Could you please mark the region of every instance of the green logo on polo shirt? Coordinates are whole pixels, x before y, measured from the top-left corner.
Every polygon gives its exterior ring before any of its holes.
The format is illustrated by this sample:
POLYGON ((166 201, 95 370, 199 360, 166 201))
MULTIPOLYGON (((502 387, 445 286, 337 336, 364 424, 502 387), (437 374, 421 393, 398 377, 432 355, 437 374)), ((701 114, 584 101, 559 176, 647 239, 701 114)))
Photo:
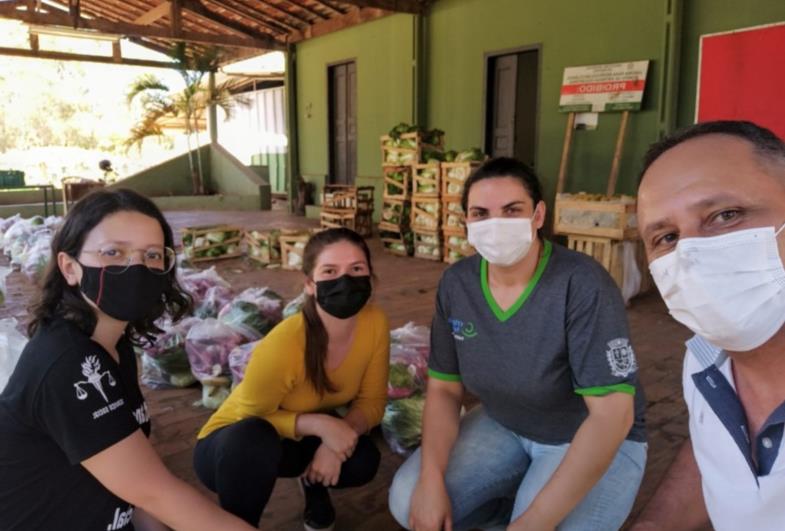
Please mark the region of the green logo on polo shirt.
POLYGON ((465 323, 458 319, 452 318, 448 320, 452 330, 454 338, 461 341, 465 339, 470 339, 476 337, 478 334, 474 324, 470 322, 465 323))

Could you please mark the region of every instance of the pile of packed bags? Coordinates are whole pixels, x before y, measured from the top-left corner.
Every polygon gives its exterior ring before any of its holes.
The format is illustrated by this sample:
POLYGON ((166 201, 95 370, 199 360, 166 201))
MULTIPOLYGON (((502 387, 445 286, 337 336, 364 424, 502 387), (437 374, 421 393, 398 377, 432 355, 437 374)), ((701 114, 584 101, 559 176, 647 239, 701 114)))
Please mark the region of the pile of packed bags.
POLYGON ((150 388, 159 389, 190 386, 197 381, 202 385, 202 405, 212 409, 218 408, 228 395, 231 388, 241 380, 254 345, 283 319, 284 300, 276 293, 267 287, 251 287, 235 296, 230 286, 212 267, 206 270, 178 269, 180 285, 194 298, 194 315, 174 324, 164 318, 157 324, 165 332, 155 337, 154 341, 142 348, 142 383, 150 388))
POLYGON ((27 338, 19 332, 17 320, 13 318, 0 319, 0 393, 4 389, 16 365, 27 342, 27 338))
POLYGON ((422 431, 422 419, 427 379, 427 366, 430 349, 430 329, 425 326, 417 326, 411 322, 391 332, 390 351, 390 373, 388 387, 388 400, 381 426, 385 440, 393 451, 404 456, 409 455, 420 444, 422 431))
POLYGON ((38 282, 42 276, 50 259, 52 239, 57 228, 62 221, 61 217, 52 216, 45 218, 38 216, 24 219, 18 214, 12 217, 0 220, 0 247, 5 255, 9 257, 12 265, 18 268, 33 282, 38 282))

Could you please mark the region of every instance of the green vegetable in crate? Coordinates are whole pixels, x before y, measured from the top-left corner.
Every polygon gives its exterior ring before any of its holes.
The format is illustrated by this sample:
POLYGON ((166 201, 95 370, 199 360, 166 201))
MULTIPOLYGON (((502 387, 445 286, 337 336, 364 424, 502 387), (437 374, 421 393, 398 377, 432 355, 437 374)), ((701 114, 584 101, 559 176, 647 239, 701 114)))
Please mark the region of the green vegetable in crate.
POLYGON ((445 132, 439 129, 432 129, 425 134, 424 141, 429 144, 438 145, 445 132))
POLYGON ((182 239, 183 245, 188 246, 192 245, 193 239, 193 235, 189 233, 184 235, 183 235, 182 239))
POLYGON ((226 240, 232 234, 229 232, 224 232, 216 231, 214 232, 209 232, 206 234, 206 238, 209 242, 214 243, 220 243, 226 240))
POLYGON ((451 150, 444 153, 444 162, 454 162, 456 158, 457 154, 455 150, 451 150))
POLYGON ((458 153, 454 160, 457 162, 484 161, 485 156, 480 148, 472 148, 458 153))
POLYGON ((396 140, 399 139, 401 135, 410 132, 411 126, 403 122, 401 122, 390 130, 388 134, 391 138, 396 140))
POLYGON ((422 154, 422 158, 430 163, 437 163, 442 161, 444 157, 443 153, 439 151, 428 149, 423 149, 422 154))

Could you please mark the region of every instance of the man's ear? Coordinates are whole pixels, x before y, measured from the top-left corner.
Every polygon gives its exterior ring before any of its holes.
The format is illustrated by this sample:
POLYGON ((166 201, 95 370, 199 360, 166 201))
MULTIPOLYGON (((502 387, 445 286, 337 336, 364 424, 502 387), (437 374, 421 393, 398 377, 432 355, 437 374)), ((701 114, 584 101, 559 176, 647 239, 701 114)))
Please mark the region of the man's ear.
POLYGON ((540 229, 544 226, 546 218, 547 212, 547 208, 545 202, 541 200, 535 207, 533 217, 532 224, 536 230, 540 229))

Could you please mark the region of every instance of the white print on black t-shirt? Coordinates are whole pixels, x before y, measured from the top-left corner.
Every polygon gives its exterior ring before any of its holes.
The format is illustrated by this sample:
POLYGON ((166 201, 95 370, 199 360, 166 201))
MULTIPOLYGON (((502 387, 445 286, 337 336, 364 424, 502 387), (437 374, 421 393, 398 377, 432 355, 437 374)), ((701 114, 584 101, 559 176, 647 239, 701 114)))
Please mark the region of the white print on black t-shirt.
POLYGON ((86 378, 86 380, 77 382, 73 384, 76 390, 76 395, 79 400, 85 400, 89 393, 82 387, 88 384, 92 385, 95 389, 103 398, 108 403, 108 399, 103 388, 102 379, 106 375, 108 384, 113 387, 116 385, 116 381, 108 371, 101 372, 101 366, 97 356, 88 356, 81 365, 82 369, 82 373, 86 378))
POLYGON ((607 343, 609 348, 606 352, 606 354, 611 370, 613 376, 620 377, 626 377, 638 369, 633 349, 627 338, 617 338, 607 343))
POLYGON ((120 507, 115 510, 113 522, 108 525, 106 529, 108 531, 116 531, 128 526, 131 522, 134 509, 133 507, 129 507, 126 511, 121 511, 120 507))
POLYGON ((108 413, 117 409, 125 404, 124 400, 122 398, 108 405, 93 412, 92 416, 94 420, 108 413))
POLYGON ((146 403, 142 403, 142 405, 138 407, 134 412, 133 410, 133 415, 138 424, 142 425, 150 421, 150 419, 146 403))

